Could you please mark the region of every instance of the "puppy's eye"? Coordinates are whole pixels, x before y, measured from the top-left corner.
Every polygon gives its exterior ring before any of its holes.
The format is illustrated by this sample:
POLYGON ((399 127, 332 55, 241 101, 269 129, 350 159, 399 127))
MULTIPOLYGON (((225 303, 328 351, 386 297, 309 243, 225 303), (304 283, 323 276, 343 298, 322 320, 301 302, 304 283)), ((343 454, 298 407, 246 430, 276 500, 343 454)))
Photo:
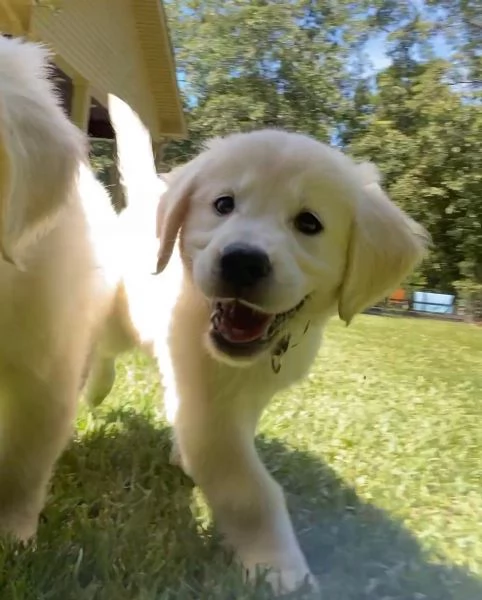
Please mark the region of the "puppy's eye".
POLYGON ((229 195, 224 195, 219 197, 214 201, 213 206, 218 215, 223 216, 230 214, 234 210, 235 206, 234 196, 229 195))
POLYGON ((317 216, 311 212, 307 211, 302 211, 296 216, 294 220, 294 224, 297 230, 306 235, 316 235, 322 232, 324 228, 321 222, 317 216))

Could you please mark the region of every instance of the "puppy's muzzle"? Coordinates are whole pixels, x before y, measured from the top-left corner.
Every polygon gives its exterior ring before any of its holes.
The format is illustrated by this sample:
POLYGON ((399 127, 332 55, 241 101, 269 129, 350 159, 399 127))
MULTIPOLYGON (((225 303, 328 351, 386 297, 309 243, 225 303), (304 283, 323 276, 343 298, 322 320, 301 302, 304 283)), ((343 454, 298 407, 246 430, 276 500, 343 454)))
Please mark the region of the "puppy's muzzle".
POLYGON ((269 256, 261 249, 253 245, 242 243, 233 243, 224 248, 220 258, 220 277, 223 283, 234 291, 239 293, 243 290, 249 289, 254 287, 261 283, 269 277, 272 271, 272 265, 269 256))

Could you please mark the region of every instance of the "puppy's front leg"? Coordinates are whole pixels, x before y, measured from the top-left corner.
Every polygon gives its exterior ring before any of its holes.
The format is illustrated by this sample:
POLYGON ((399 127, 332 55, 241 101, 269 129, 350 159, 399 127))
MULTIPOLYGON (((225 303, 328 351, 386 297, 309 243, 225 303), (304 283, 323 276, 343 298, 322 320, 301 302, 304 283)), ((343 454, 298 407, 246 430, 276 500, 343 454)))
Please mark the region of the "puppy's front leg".
POLYGON ((44 503, 48 481, 54 464, 69 438, 76 407, 77 389, 79 381, 66 373, 58 373, 47 382, 28 371, 10 366, 0 370, 0 375, 2 382, 2 395, 0 399, 0 533, 9 534, 20 540, 26 540, 35 534, 39 513, 44 503))
POLYGON ((184 466, 206 497, 219 527, 229 545, 234 548, 250 576, 254 576, 259 567, 270 568, 267 577, 277 592, 290 591, 298 587, 307 579, 316 586, 297 541, 287 510, 283 493, 280 487, 267 472, 255 449, 251 427, 235 418, 230 410, 214 415, 209 413, 214 407, 205 406, 204 411, 183 410, 181 406, 176 419, 176 438, 184 466))

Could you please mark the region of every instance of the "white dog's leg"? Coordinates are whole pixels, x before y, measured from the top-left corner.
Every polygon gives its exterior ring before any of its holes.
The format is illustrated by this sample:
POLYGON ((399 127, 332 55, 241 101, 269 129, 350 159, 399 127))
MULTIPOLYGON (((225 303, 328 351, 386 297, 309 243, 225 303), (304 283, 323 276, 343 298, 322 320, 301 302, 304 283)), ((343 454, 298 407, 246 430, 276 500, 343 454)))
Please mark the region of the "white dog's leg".
POLYGON ((84 394, 87 401, 90 407, 94 408, 100 405, 103 401, 110 393, 115 382, 116 373, 115 362, 115 356, 107 355, 103 355, 99 352, 96 352, 92 360, 84 394))
POLYGON ((52 375, 47 382, 25 370, 21 370, 9 365, 1 369, 2 391, 0 419, 0 532, 12 535, 20 540, 27 540, 35 534, 39 515, 45 500, 47 485, 55 462, 69 439, 76 406, 78 379, 65 373, 52 375))
POLYGON ((170 455, 170 462, 172 465, 180 467, 189 477, 190 475, 186 466, 183 462, 181 452, 175 430, 175 422, 176 422, 179 405, 179 400, 177 394, 173 389, 173 387, 167 387, 164 392, 164 400, 166 419, 173 428, 172 439, 172 445, 170 455))
POLYGON ((180 468, 189 476, 186 466, 183 463, 180 450, 175 431, 175 424, 177 420, 180 403, 178 394, 176 390, 174 371, 168 347, 166 344, 156 341, 154 345, 154 354, 158 364, 161 382, 160 382, 163 389, 163 399, 164 411, 159 407, 157 413, 159 420, 164 416, 168 423, 173 428, 172 435, 172 443, 170 455, 170 464, 180 468))
POLYGON ((254 576, 259 568, 269 568, 268 579, 277 592, 294 590, 307 579, 316 588, 315 583, 296 539, 281 488, 267 472, 255 449, 251 426, 241 422, 239 414, 235 415, 226 397, 226 405, 215 414, 209 414, 218 407, 210 406, 180 406, 177 414, 175 432, 183 466, 206 496, 219 527, 229 545, 234 548, 250 576, 254 576))

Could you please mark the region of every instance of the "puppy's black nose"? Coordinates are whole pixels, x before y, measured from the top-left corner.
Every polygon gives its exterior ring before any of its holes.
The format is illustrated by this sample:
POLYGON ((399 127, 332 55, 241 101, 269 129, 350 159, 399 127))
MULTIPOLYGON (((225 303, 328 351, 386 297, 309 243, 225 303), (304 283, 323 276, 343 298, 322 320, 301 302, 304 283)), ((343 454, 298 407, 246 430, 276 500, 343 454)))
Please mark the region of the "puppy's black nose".
POLYGON ((249 287, 256 284, 271 273, 272 267, 269 257, 263 250, 251 245, 240 243, 233 243, 226 247, 223 252, 220 259, 221 275, 224 282, 236 287, 249 287))

